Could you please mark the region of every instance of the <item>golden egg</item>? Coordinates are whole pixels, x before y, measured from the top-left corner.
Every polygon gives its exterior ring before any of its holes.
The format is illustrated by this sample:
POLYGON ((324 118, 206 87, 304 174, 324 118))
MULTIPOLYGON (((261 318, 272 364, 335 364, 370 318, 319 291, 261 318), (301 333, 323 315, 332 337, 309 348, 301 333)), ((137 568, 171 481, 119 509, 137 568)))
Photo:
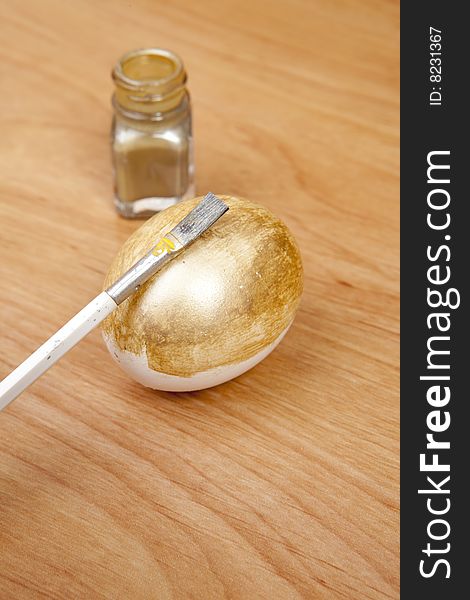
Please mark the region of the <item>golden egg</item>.
MULTIPOLYGON (((285 224, 265 208, 247 200, 228 196, 220 196, 230 209, 206 232, 181 254, 171 261, 103 322, 103 336, 112 356, 131 377, 146 386, 167 391, 190 391, 218 385, 247 371, 268 355, 282 339, 292 322, 299 303, 303 285, 301 258, 297 244, 285 224)), ((195 198, 175 205, 155 215, 134 232, 124 244, 112 262, 104 283, 105 289, 155 245, 156 241, 171 230, 202 198, 195 198)))

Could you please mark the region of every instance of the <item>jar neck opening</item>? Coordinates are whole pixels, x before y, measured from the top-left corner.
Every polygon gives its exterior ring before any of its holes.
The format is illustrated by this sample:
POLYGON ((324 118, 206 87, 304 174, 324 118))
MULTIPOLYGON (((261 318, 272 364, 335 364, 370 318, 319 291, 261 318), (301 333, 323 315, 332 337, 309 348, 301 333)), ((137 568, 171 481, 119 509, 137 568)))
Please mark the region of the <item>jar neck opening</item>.
POLYGON ((151 48, 132 51, 122 56, 112 71, 112 76, 115 86, 115 103, 123 110, 132 113, 153 114, 164 113, 174 110, 182 101, 186 94, 186 82, 187 78, 183 63, 177 55, 170 51, 161 49, 151 48))

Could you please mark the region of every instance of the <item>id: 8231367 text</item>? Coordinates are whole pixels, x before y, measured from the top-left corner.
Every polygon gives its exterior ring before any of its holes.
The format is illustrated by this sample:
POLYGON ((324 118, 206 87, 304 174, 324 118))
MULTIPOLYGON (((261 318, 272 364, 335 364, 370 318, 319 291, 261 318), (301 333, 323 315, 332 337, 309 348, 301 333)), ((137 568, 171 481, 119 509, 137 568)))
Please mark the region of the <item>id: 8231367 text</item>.
POLYGON ((441 84, 442 80, 442 31, 433 27, 429 27, 429 81, 431 85, 431 90, 429 96, 429 102, 430 106, 442 106, 442 88, 441 84))

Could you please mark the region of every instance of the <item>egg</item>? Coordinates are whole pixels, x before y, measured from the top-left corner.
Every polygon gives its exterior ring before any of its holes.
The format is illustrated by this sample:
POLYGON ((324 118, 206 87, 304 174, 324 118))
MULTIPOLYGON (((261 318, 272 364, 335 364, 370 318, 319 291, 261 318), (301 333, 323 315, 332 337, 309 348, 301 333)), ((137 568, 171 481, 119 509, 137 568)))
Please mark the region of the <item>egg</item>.
MULTIPOLYGON (((145 386, 166 391, 193 391, 218 385, 240 375, 253 367, 271 353, 285 335, 293 321, 303 288, 302 264, 298 246, 285 224, 264 207, 244 199, 230 196, 220 196, 230 209, 205 233, 125 301, 103 322, 102 333, 110 353, 128 375, 145 386)), ((175 205, 155 215, 134 232, 124 244, 112 262, 104 283, 104 290, 147 252, 187 214, 203 198, 195 198, 175 205)))

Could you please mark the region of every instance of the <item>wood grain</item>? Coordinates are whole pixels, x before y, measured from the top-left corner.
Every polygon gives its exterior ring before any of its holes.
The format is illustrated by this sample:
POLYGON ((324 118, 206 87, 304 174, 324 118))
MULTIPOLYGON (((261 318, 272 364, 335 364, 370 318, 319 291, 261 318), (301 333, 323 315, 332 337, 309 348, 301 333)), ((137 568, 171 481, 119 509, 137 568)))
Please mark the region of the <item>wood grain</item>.
POLYGON ((98 291, 113 255, 139 223, 122 220, 112 210, 108 133, 110 117, 111 65, 124 50, 150 45, 166 46, 181 54, 188 70, 194 106, 198 194, 207 191, 243 196, 264 204, 285 220, 300 244, 305 266, 305 291, 296 322, 279 348, 254 370, 223 386, 198 393, 175 395, 148 391, 127 379, 113 363, 96 331, 0 415, 0 598, 219 599, 398 598, 398 2, 383 0, 120 1, 9 1, 1 2, 0 95, 0 377, 5 375, 98 291))

